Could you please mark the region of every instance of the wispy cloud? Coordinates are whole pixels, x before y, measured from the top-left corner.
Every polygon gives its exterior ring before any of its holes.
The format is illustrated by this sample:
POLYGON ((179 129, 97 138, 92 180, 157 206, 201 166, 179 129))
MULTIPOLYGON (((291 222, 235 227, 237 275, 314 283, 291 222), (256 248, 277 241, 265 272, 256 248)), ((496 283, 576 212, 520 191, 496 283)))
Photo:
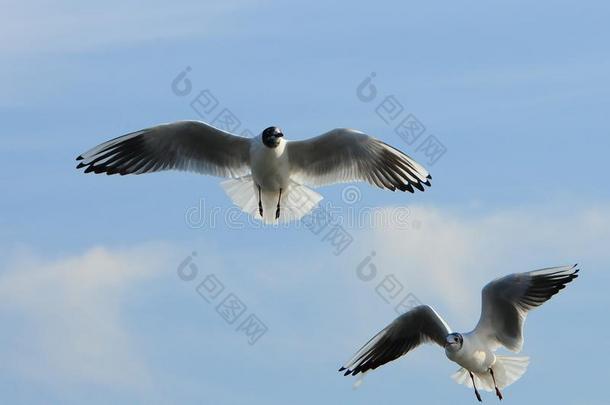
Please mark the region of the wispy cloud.
POLYGON ((565 210, 545 210, 541 207, 530 207, 479 215, 469 215, 446 209, 426 207, 412 207, 412 220, 418 224, 416 229, 397 229, 390 226, 383 229, 377 229, 363 236, 368 239, 367 243, 376 253, 375 260, 378 267, 391 271, 424 302, 439 305, 451 312, 447 317, 463 322, 467 326, 475 320, 480 307, 480 288, 493 278, 509 273, 532 270, 537 268, 578 262, 582 264, 609 259, 610 253, 604 248, 610 241, 610 207, 604 206, 565 210))
POLYGON ((138 346, 130 334, 124 318, 123 302, 126 294, 134 283, 153 278, 170 266, 168 249, 163 246, 142 246, 123 250, 111 250, 104 248, 93 248, 82 254, 51 261, 40 259, 29 253, 12 262, 0 276, 0 319, 6 317, 4 324, 11 326, 10 334, 11 344, 1 347, 0 352, 4 360, 0 367, 23 375, 28 379, 54 385, 62 383, 90 384, 144 390, 150 386, 150 375, 145 360, 138 352, 138 346))
POLYGON ((237 18, 235 13, 261 2, 244 0, 230 2, 216 1, 174 3, 137 1, 123 2, 114 1, 96 4, 73 1, 60 3, 43 0, 44 1, 4 2, 0 3, 2 10, 0 21, 0 37, 4 38, 0 45, 0 51, 22 53, 46 51, 78 51, 95 49, 101 46, 115 45, 126 46, 135 42, 171 38, 204 36, 214 32, 226 31, 229 25, 233 31, 237 25, 227 24, 227 20, 223 18, 223 24, 219 23, 219 17, 237 18))
MULTIPOLYGON (((375 251, 372 261, 382 275, 393 274, 404 284, 404 293, 413 292, 422 302, 434 305, 457 331, 473 327, 479 312, 481 286, 493 278, 510 272, 531 270, 540 267, 580 262, 585 272, 598 271, 586 263, 606 261, 610 254, 604 250, 610 240, 610 208, 605 206, 553 211, 532 207, 481 214, 470 214, 446 208, 410 206, 411 227, 392 226, 392 221, 383 221, 386 227, 355 231, 355 236, 361 249, 359 254, 337 258, 329 254, 309 254, 304 262, 298 246, 278 252, 273 265, 251 272, 231 271, 223 274, 229 284, 265 316, 273 330, 253 350, 233 328, 228 328, 189 286, 186 290, 185 300, 168 309, 187 314, 184 325, 193 325, 181 338, 180 355, 197 363, 218 361, 219 354, 208 351, 210 347, 223 354, 230 353, 249 358, 254 368, 267 363, 269 350, 279 353, 274 356, 278 369, 292 364, 297 353, 316 352, 321 356, 302 361, 301 367, 313 370, 343 360, 366 338, 395 316, 394 307, 383 302, 374 289, 381 276, 370 282, 359 280, 355 269, 364 257, 375 251), (210 314, 211 323, 200 324, 201 312, 210 314), (299 314, 287 320, 286 307, 299 314)), ((149 343, 139 344, 142 333, 128 318, 130 292, 158 283, 165 274, 181 289, 186 286, 173 274, 185 256, 168 246, 146 245, 123 249, 93 248, 83 253, 51 260, 27 253, 12 261, 0 275, 0 322, 8 327, 0 352, 0 370, 35 385, 51 385, 55 387, 84 386, 129 390, 139 397, 153 398, 158 381, 176 380, 176 386, 188 387, 202 384, 156 359, 149 343)), ((225 262, 202 253, 198 258, 202 274, 222 272, 225 262)), ((168 350, 173 344, 151 335, 157 349, 168 350)), ((231 263, 248 263, 250 254, 246 248, 242 258, 238 251, 231 263)), ((213 371, 206 367, 199 370, 199 377, 228 372, 222 368, 213 371)), ((387 208, 382 210, 391 217, 395 210, 387 208)), ((172 331, 172 336, 180 336, 181 331, 172 331)))

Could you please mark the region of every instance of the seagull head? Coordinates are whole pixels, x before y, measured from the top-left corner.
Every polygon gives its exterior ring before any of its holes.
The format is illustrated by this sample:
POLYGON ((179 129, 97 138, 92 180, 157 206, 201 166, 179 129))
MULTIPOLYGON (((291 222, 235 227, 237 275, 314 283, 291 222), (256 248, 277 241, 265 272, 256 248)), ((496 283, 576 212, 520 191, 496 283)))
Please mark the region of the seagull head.
POLYGON ((280 128, 272 126, 265 129, 262 133, 262 141, 264 145, 270 148, 276 148, 281 142, 280 138, 284 136, 280 128))
POLYGON ((460 350, 462 348, 463 342, 463 337, 461 334, 457 333, 452 333, 448 335, 447 335, 445 339, 445 349, 449 351, 455 352, 460 350))

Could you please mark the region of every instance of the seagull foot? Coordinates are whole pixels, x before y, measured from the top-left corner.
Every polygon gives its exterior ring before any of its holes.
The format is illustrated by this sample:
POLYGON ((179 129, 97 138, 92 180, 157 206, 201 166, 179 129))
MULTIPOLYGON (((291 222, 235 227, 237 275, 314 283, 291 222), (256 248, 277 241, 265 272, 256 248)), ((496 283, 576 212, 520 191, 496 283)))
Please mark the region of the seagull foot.
POLYGON ((261 188, 258 184, 257 186, 258 190, 258 201, 259 213, 262 218, 263 216, 263 212, 262 199, 262 195, 261 197, 262 192, 261 188))
POLYGON ((279 195, 277 203, 275 218, 276 220, 279 219, 280 215, 280 207, 282 194, 282 190, 280 187, 279 191, 279 195))
POLYGON ((498 388, 499 387, 495 387, 495 391, 497 396, 499 399, 500 400, 504 399, 502 394, 498 388))
POLYGON ((469 371, 469 374, 471 378, 473 386, 474 391, 478 401, 481 402, 482 402, 481 396, 480 395, 477 389, 473 373, 469 371))
POLYGON ((490 368, 489 370, 494 384, 495 392, 500 401, 501 400, 503 399, 503 397, 498 387, 496 382, 495 377, 493 370, 493 368, 490 368))

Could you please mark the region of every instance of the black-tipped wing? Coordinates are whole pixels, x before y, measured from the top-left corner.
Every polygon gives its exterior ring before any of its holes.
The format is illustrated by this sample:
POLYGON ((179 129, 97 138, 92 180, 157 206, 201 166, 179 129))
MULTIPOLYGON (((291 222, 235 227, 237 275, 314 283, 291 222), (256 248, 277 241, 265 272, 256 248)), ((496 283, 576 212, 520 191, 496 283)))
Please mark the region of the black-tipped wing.
POLYGON ((106 142, 84 153, 77 158, 80 162, 76 168, 85 168, 85 172, 113 174, 139 174, 173 169, 196 172, 223 177, 238 177, 249 173, 249 155, 250 139, 237 136, 197 121, 180 121, 173 123, 160 125, 125 135, 106 142))
POLYGON ((429 186, 431 177, 426 169, 404 153, 388 145, 383 142, 358 131, 350 129, 335 129, 322 135, 308 140, 287 142, 287 147, 290 164, 291 176, 298 182, 312 186, 319 186, 336 183, 355 181, 366 181, 381 188, 413 192, 414 187, 424 192, 424 185, 429 186))
POLYGON ((541 305, 561 290, 570 282, 578 276, 578 270, 575 266, 569 266, 548 268, 529 272, 512 274, 495 280, 487 284, 482 291, 482 308, 481 317, 474 332, 495 346, 504 345, 507 349, 517 352, 521 350, 523 343, 523 325, 528 311, 541 305))
POLYGON ((443 319, 430 307, 426 305, 420 305, 405 313, 397 318, 365 344, 344 366, 338 369, 346 375, 355 375, 369 371, 400 357, 419 345, 423 343, 431 341, 443 347, 447 335, 451 333, 449 328, 443 319))

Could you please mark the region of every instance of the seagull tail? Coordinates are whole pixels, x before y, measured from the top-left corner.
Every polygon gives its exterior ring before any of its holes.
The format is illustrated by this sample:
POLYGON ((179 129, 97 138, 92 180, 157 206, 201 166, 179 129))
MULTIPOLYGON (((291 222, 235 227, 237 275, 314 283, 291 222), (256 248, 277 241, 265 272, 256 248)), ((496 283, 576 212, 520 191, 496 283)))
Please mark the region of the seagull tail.
POLYGON ((291 181, 288 187, 287 193, 282 195, 282 205, 280 219, 281 222, 287 222, 300 220, 304 216, 315 208, 323 198, 320 194, 305 186, 292 181, 291 181))
MULTIPOLYGON (((529 357, 505 356, 496 356, 496 361, 492 367, 496 383, 499 389, 503 389, 518 380, 526 371, 529 364, 529 357)), ((483 390, 493 392, 494 388, 493 380, 490 373, 473 373, 477 388, 483 390)), ((472 383, 468 370, 461 368, 450 377, 457 383, 472 388, 472 383)))
POLYGON ((304 186, 292 181, 288 186, 287 190, 283 190, 280 205, 280 215, 278 219, 274 218, 276 214, 277 200, 280 194, 263 191, 261 197, 263 208, 263 218, 260 217, 258 203, 258 191, 250 175, 224 181, 220 184, 232 201, 243 211, 268 224, 289 222, 298 220, 313 209, 322 200, 322 196, 314 191, 304 186))

